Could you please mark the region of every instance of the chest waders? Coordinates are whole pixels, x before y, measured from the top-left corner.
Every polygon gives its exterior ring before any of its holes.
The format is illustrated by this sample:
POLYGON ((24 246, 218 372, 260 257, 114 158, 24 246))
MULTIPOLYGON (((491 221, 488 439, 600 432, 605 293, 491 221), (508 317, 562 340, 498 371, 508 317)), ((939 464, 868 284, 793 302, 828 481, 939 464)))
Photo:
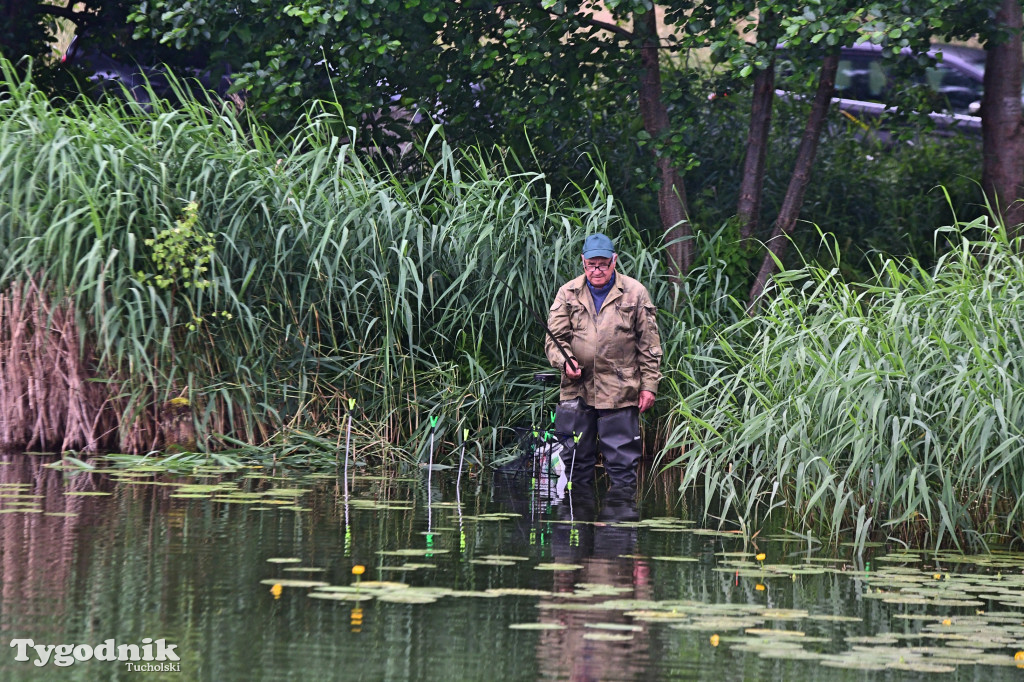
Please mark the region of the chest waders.
POLYGON ((614 488, 630 488, 636 485, 636 468, 642 453, 639 424, 639 407, 627 407, 615 409, 596 409, 586 404, 580 397, 560 402, 555 410, 555 430, 561 440, 579 436, 570 457, 569 468, 571 480, 574 484, 587 485, 593 483, 598 450, 602 453, 605 469, 614 488))

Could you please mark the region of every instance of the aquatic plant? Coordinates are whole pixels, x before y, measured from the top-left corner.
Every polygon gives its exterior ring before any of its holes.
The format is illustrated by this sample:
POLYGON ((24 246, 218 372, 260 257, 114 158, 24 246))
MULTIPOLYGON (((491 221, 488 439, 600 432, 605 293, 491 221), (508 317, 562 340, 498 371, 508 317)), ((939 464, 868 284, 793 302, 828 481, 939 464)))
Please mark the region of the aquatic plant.
POLYGON ((1002 227, 981 219, 939 232, 951 246, 931 272, 912 261, 883 260, 870 284, 845 283, 834 270, 811 266, 779 276, 775 298, 763 313, 727 328, 703 350, 716 367, 711 380, 677 396, 679 422, 669 440, 686 451, 669 463, 684 469, 682 488, 702 490, 706 512, 738 523, 751 535, 772 511, 784 515, 793 531, 832 537, 851 532, 858 543, 887 536, 915 545, 976 544, 1024 537, 1024 392, 1024 261, 1002 227))

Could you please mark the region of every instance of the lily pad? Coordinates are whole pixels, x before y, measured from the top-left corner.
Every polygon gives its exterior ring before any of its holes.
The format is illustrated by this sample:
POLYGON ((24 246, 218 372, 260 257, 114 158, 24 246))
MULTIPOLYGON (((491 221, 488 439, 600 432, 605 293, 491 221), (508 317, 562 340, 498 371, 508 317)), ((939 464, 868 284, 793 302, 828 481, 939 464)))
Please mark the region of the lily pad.
POLYGON ((710 618, 700 618, 689 622, 672 624, 670 628, 674 629, 692 631, 709 631, 713 632, 743 630, 756 627, 763 623, 762 619, 743 617, 735 617, 723 616, 710 618))
POLYGON ((331 585, 326 585, 315 588, 315 592, 336 593, 349 593, 366 592, 366 590, 361 590, 353 586, 331 585))
POLYGON ((806 610, 798 609, 767 609, 759 612, 759 615, 770 620, 793 620, 806 618, 809 614, 806 610))
POLYGON ((283 579, 272 578, 259 581, 261 584, 270 585, 278 584, 284 587, 312 588, 330 585, 327 582, 311 580, 291 579, 283 579))
POLYGON ((449 596, 456 597, 467 597, 490 598, 498 598, 500 595, 495 594, 482 591, 472 590, 465 590, 461 591, 452 591, 449 596))
POLYGON ((581 594, 588 597, 597 596, 613 596, 621 594, 632 593, 634 588, 630 586, 619 586, 596 583, 576 583, 574 586, 577 590, 576 594, 581 594))
POLYGON ((508 625, 509 629, 518 630, 563 630, 567 628, 562 625, 554 623, 532 622, 534 623, 516 623, 508 625))
MULTIPOLYGON (((389 566, 380 566, 376 567, 379 572, 393 572, 417 570, 425 565, 407 564, 401 564, 403 565, 389 566)), ((433 568, 432 564, 430 567, 433 568)))
POLYGON ((584 623, 584 628, 613 631, 635 632, 639 632, 643 630, 642 626, 620 623, 584 623))
POLYGON ((941 673, 956 672, 956 667, 922 661, 914 661, 912 662, 899 662, 886 665, 887 669, 924 673, 941 673))
POLYGON ((824 655, 801 648, 794 648, 786 647, 784 648, 762 649, 757 652, 759 657, 763 659, 802 660, 818 660, 824 655))
POLYGON ((832 614, 811 614, 804 617, 809 620, 827 622, 862 622, 863 618, 852 616, 848 616, 832 614))
POLYGON ((373 581, 367 580, 356 583, 352 583, 353 588, 358 585, 361 589, 376 589, 395 590, 410 589, 409 585, 405 583, 393 581, 373 581))
POLYGON ((438 597, 428 594, 426 594, 411 590, 397 590, 383 593, 377 596, 378 601, 395 603, 416 604, 425 604, 437 601, 438 597))
POLYGON ((551 591, 525 588, 490 588, 484 591, 495 594, 501 596, 509 595, 526 596, 535 596, 546 597, 551 595, 551 591))
POLYGON ((880 671, 886 669, 886 664, 864 657, 840 656, 835 656, 831 657, 821 657, 820 664, 824 666, 830 667, 868 671, 880 671))
POLYGON ((309 593, 307 597, 318 599, 351 602, 357 602, 368 601, 377 597, 376 596, 365 592, 361 593, 349 593, 329 592, 315 591, 309 593))
POLYGON ((625 615, 640 621, 657 622, 681 622, 689 619, 687 614, 678 612, 641 609, 634 611, 627 611, 625 615))
POLYGON ((572 571, 584 568, 584 566, 580 564, 560 563, 541 563, 534 566, 535 570, 554 571, 572 571))

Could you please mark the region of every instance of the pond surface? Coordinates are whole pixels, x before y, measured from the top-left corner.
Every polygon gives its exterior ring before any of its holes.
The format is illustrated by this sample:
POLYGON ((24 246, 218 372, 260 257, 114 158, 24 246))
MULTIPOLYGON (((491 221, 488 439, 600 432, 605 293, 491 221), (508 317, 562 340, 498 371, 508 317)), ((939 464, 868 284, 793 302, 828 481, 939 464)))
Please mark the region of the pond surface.
POLYGON ((1024 640, 1024 555, 1005 553, 973 558, 872 547, 859 558, 846 546, 830 551, 788 535, 759 537, 755 545, 732 533, 697 528, 666 477, 644 487, 641 503, 577 489, 559 501, 530 490, 530 482, 484 473, 456 480, 452 471, 419 472, 398 480, 359 474, 346 485, 334 475, 245 470, 176 476, 139 468, 103 473, 62 470, 52 457, 19 455, 0 458, 0 679, 151 679, 254 680, 289 679, 390 680, 801 680, 1006 679, 1022 679, 1024 640), (70 653, 71 666, 35 665, 38 656, 32 644, 85 644, 99 656, 99 645, 174 645, 177 671, 140 673, 115 660, 76 660, 70 653), (17 661, 19 640, 28 660, 17 661))

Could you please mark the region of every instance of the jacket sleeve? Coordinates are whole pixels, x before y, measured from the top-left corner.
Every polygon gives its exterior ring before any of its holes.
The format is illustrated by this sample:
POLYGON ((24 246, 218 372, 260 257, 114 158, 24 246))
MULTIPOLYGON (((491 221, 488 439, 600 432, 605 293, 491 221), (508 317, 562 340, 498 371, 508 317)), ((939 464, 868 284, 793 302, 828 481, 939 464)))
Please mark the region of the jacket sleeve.
POLYGON ((650 299, 648 292, 644 290, 641 297, 642 309, 638 311, 637 328, 638 359, 641 377, 641 383, 640 390, 645 390, 656 394, 662 376, 660 368, 663 352, 656 317, 656 309, 650 299))
MULTIPOLYGON (((571 344, 573 335, 571 325, 570 308, 565 299, 565 289, 559 289, 554 302, 550 308, 547 324, 549 329, 572 357, 571 344)), ((548 335, 545 335, 545 353, 551 366, 562 370, 565 364, 565 358, 548 335)))

